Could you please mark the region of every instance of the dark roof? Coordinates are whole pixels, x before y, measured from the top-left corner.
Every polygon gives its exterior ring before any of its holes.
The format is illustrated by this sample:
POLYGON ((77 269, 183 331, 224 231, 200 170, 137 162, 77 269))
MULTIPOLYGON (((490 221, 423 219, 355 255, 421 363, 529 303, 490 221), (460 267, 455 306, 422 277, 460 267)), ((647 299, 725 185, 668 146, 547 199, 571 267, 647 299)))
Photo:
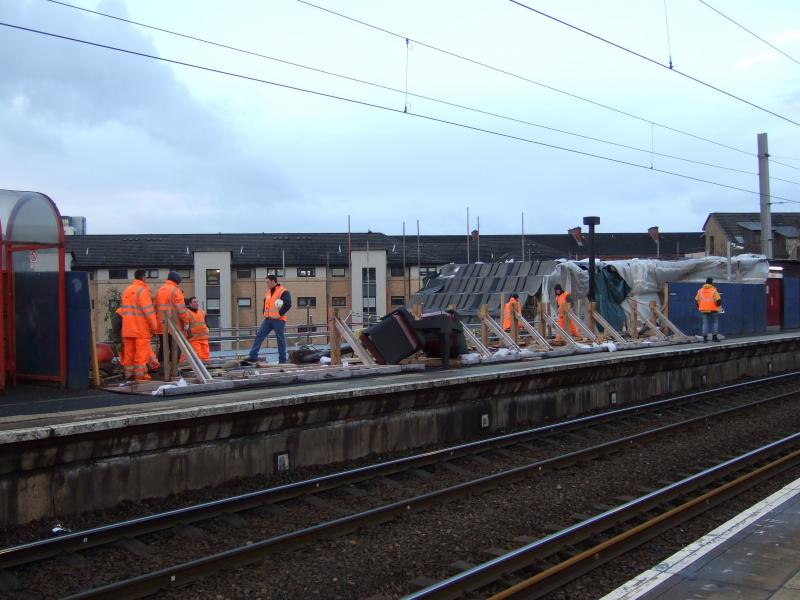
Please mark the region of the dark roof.
MULTIPOLYGON (((333 266, 348 265, 348 233, 287 233, 227 234, 206 234, 79 235, 65 237, 66 250, 73 254, 73 269, 92 269, 110 267, 156 267, 189 268, 194 264, 194 251, 226 251, 231 253, 232 267, 277 266, 284 264, 295 266, 329 264, 333 266)), ((417 235, 393 236, 370 232, 351 234, 352 250, 364 250, 386 250, 388 264, 397 266, 403 263, 403 242, 406 264, 427 266, 467 262, 467 235, 427 235, 419 237, 419 260, 417 256, 417 235)), ((583 258, 588 256, 588 241, 585 235, 582 246, 570 234, 527 234, 524 239, 525 260, 547 260, 557 258, 583 258)), ((600 258, 656 257, 656 246, 648 233, 596 233, 595 237, 596 255, 600 258)), ((502 262, 510 259, 523 260, 521 235, 483 235, 477 240, 469 240, 469 262, 502 262)), ((690 233, 660 233, 660 251, 663 258, 703 249, 702 232, 690 233)))
MULTIPOLYGON (((109 267, 192 267, 194 263, 193 253, 197 251, 230 251, 232 266, 265 266, 278 267, 285 263, 289 265, 323 265, 328 260, 332 266, 343 266, 348 264, 348 237, 346 233, 295 233, 221 234, 189 234, 97 235, 65 236, 66 249, 73 254, 73 268, 82 269, 109 267)), ((352 250, 365 250, 368 242, 372 250, 390 250, 395 243, 392 239, 380 233, 352 233, 351 238, 352 250)))
MULTIPOLYGON (((595 233, 595 254, 601 258, 655 258, 657 254, 656 244, 648 232, 640 233, 595 233)), ((675 258, 690 253, 704 250, 703 232, 660 232, 658 250, 662 258, 675 258)), ((563 257, 584 258, 588 256, 588 234, 583 233, 581 246, 570 234, 542 234, 530 236, 535 240, 558 249, 563 257)))
MULTIPOLYGON (((729 240, 736 241, 737 236, 741 236, 744 231, 753 230, 760 231, 760 213, 753 212, 749 213, 731 213, 715 212, 710 213, 703 227, 705 231, 709 219, 714 218, 723 230, 729 240)), ((771 217, 772 230, 785 237, 792 237, 793 229, 800 229, 800 213, 788 213, 772 212, 771 217)))

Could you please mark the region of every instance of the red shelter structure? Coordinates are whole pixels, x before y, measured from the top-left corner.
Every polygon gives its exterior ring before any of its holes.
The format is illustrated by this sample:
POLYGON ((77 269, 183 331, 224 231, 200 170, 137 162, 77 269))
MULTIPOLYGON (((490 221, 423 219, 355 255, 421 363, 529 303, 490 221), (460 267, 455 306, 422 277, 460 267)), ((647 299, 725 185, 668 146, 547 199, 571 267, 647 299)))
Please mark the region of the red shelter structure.
POLYGON ((65 284, 65 256, 63 227, 60 214, 54 202, 46 195, 35 192, 0 190, 0 238, 2 242, 2 276, 0 280, 0 301, 2 305, 2 318, 0 322, 0 338, 4 341, 0 355, 0 389, 5 389, 9 381, 13 384, 20 378, 55 382, 65 386, 67 381, 67 322, 65 284))

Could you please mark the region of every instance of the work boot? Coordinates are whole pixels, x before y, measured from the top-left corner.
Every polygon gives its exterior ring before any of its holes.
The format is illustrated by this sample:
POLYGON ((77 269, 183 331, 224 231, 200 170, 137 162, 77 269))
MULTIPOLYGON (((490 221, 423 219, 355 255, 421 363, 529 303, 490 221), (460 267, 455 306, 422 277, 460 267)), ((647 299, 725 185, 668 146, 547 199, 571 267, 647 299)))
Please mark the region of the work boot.
POLYGON ((714 340, 712 341, 718 342, 720 341, 717 334, 713 334, 712 339, 714 340))
POLYGON ((707 335, 704 335, 703 338, 703 342, 705 343, 709 341, 707 335))

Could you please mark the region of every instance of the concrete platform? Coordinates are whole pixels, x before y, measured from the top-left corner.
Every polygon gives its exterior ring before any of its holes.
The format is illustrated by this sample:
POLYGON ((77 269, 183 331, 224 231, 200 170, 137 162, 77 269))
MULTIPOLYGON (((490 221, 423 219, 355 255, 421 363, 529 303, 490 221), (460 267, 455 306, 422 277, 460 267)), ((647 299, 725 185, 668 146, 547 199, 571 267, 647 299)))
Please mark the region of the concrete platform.
POLYGON ((695 343, 573 355, 447 370, 430 370, 355 380, 350 379, 172 397, 90 393, 72 397, 56 394, 0 397, 0 496, 9 500, 0 504, 0 523, 23 523, 33 519, 110 506, 124 500, 141 500, 225 482, 237 478, 274 472, 287 455, 292 468, 352 460, 373 454, 411 450, 430 444, 454 443, 514 427, 532 426, 593 411, 701 389, 768 374, 800 370, 800 333, 792 332, 730 339, 717 343, 695 343))
POLYGON ((800 600, 800 479, 798 479, 666 560, 605 596, 600 600, 728 600, 732 599, 755 600, 800 600))

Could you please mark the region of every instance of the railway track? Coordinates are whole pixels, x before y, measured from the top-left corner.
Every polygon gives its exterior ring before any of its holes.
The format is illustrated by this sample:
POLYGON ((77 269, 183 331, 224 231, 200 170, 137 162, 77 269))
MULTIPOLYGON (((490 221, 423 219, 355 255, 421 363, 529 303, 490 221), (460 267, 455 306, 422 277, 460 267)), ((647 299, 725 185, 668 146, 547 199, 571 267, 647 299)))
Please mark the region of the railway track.
POLYGON ((207 544, 207 555, 75 594, 74 598, 139 597, 197 580, 215 572, 262 560, 267 556, 358 531, 483 492, 505 487, 555 469, 592 461, 698 425, 742 412, 762 410, 771 404, 797 397, 798 374, 790 374, 640 405, 382 463, 156 515, 0 551, 0 568, 13 576, 13 569, 40 569, 45 559, 60 559, 78 552, 88 555, 112 544, 114 549, 136 555, 158 554, 151 538, 170 530, 184 537, 203 539, 203 530, 195 526, 221 520, 232 522, 231 529, 245 530, 245 538, 253 538, 246 524, 250 514, 258 519, 265 508, 273 518, 277 510, 281 519, 292 524, 291 528, 219 551, 219 544, 207 544))

